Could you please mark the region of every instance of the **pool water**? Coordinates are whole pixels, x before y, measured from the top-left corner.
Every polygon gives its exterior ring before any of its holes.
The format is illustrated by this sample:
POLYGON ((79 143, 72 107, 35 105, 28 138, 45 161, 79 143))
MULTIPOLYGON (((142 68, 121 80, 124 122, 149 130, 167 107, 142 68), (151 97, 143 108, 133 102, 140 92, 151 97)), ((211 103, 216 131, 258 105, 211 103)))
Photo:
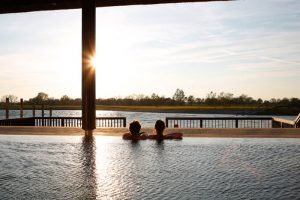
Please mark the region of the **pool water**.
POLYGON ((1 135, 0 140, 0 199, 160 199, 296 199, 300 199, 300 139, 241 139, 219 138, 185 138, 181 141, 164 141, 160 143, 151 140, 134 143, 130 141, 125 141, 118 137, 97 136, 91 139, 77 136, 15 136, 1 135))

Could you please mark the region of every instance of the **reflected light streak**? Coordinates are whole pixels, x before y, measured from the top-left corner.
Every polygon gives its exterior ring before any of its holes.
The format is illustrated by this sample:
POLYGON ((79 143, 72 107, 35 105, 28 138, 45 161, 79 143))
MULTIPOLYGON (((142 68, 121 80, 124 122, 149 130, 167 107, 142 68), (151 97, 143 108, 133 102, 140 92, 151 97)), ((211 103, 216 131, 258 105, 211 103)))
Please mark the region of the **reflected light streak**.
POLYGON ((127 180, 132 176, 131 165, 132 167, 132 159, 128 160, 128 162, 120 162, 120 158, 127 160, 130 156, 130 152, 120 152, 118 148, 114 148, 113 147, 114 151, 112 151, 112 146, 117 145, 121 145, 118 140, 115 139, 115 137, 107 136, 96 136, 96 154, 96 160, 95 167, 96 171, 97 187, 97 198, 104 199, 128 199, 132 194, 132 185, 134 185, 134 181, 127 180))
POLYGON ((98 199, 99 198, 112 198, 112 196, 111 195, 115 193, 118 189, 118 187, 115 187, 115 180, 116 178, 114 172, 114 168, 117 167, 113 165, 112 156, 113 152, 110 152, 108 146, 113 140, 113 138, 109 137, 95 137, 96 139, 96 175, 97 179, 98 187, 101 187, 101 193, 97 194, 98 199), (105 193, 102 192, 105 191, 105 193))

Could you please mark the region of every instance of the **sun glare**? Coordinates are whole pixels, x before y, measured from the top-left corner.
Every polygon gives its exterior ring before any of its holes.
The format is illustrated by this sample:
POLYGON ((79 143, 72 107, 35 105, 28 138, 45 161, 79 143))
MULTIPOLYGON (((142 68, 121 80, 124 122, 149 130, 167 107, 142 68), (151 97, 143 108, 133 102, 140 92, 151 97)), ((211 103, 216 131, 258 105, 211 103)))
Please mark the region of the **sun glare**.
POLYGON ((94 68, 97 68, 97 57, 95 56, 91 58, 91 63, 94 68))

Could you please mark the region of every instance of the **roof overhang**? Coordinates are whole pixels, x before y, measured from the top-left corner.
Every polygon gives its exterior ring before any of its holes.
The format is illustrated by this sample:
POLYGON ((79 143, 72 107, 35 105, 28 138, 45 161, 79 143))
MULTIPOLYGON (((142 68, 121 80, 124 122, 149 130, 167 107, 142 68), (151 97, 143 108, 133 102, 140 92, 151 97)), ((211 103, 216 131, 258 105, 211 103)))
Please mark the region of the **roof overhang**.
MULTIPOLYGON (((11 13, 29 12, 36 11, 54 10, 71 9, 77 9, 81 8, 81 4, 82 0, 0 0, 0 14, 11 13)), ((177 3, 200 2, 225 1, 231 1, 229 0, 96 0, 96 6, 99 7, 121 6, 134 5, 143 5, 156 4, 177 3)))

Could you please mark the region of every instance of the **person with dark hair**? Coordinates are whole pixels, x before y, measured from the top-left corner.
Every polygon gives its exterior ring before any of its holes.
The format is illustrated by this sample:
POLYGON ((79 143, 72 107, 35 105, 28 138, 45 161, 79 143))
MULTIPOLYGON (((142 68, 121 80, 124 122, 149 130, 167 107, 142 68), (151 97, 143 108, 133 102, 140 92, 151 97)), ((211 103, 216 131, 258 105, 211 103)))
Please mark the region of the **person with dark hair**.
POLYGON ((140 121, 134 121, 130 123, 129 128, 129 133, 125 133, 123 136, 123 139, 128 140, 143 140, 147 139, 147 135, 145 133, 141 132, 140 133, 141 127, 141 126, 139 122, 140 121))
POLYGON ((166 139, 182 139, 182 135, 184 134, 181 133, 171 133, 164 135, 163 134, 164 131, 166 127, 165 124, 165 122, 161 120, 157 120, 155 124, 156 135, 149 135, 148 138, 149 139, 163 140, 166 139))

